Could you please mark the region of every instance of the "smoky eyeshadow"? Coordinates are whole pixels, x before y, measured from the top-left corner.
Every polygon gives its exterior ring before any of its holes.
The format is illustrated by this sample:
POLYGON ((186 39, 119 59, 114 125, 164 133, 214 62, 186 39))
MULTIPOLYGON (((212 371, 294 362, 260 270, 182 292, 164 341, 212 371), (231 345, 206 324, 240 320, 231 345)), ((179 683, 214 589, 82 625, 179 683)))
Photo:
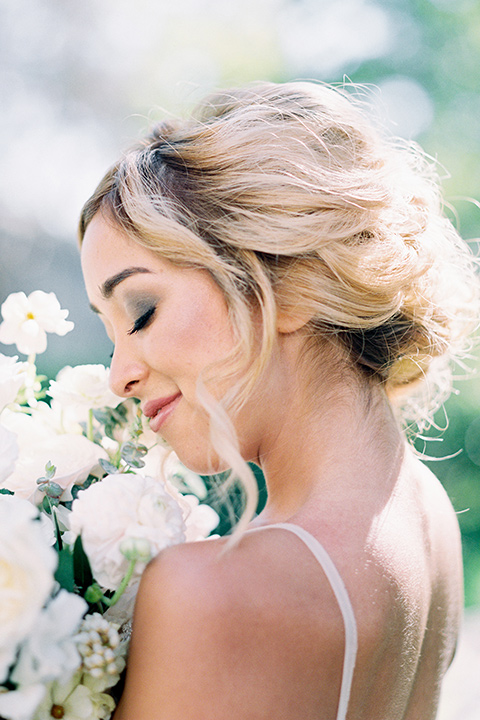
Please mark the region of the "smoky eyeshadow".
POLYGON ((125 306, 129 315, 135 320, 149 312, 153 308, 155 308, 159 301, 158 297, 148 294, 150 295, 138 295, 127 297, 125 301, 125 306))

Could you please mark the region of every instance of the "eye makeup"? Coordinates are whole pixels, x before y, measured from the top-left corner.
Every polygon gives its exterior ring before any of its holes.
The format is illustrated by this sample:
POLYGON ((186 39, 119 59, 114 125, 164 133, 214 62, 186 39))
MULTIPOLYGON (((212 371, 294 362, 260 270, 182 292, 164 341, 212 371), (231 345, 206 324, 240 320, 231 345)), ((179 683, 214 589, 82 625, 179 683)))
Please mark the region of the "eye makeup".
POLYGON ((141 316, 137 318, 131 330, 128 331, 128 334, 131 335, 147 327, 153 318, 155 314, 156 310, 156 306, 150 306, 141 316))
POLYGON ((157 307, 158 300, 151 297, 144 297, 140 298, 136 297, 128 300, 126 304, 128 313, 136 318, 132 328, 128 332, 129 336, 147 327, 154 317, 157 307))

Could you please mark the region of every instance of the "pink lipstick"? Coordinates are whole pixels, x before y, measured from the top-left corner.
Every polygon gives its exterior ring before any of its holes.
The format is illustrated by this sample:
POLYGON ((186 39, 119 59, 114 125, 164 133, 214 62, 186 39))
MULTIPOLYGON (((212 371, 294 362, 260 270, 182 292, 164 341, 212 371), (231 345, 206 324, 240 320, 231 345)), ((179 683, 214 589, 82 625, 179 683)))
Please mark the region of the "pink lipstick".
POLYGON ((173 395, 148 402, 143 409, 144 415, 150 418, 150 427, 153 432, 158 432, 168 417, 175 409, 182 396, 181 391, 173 395))

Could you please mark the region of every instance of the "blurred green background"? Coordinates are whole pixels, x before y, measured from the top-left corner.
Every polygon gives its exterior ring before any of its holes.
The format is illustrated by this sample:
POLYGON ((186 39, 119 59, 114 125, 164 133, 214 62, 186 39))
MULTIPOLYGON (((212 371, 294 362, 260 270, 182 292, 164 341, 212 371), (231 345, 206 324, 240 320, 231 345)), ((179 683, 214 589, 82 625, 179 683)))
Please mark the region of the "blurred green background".
MULTIPOLYGON (((284 80, 307 78, 338 82, 344 78, 370 86, 378 113, 396 134, 419 141, 442 165, 446 202, 463 237, 472 240, 480 235, 480 210, 475 198, 480 198, 480 2, 474 0, 169 0, 5 0, 0 5, 0 302, 13 291, 54 290, 63 307, 69 308, 77 330, 64 338, 51 337, 47 352, 39 358, 39 369, 52 377, 65 363, 108 362, 109 346, 97 319, 89 312, 82 284, 75 236, 78 211, 108 165, 143 132, 153 118, 186 112, 207 90, 257 79, 284 80)), ((480 604, 480 381, 474 377, 457 382, 460 393, 449 400, 446 414, 440 413, 433 440, 425 443, 426 453, 437 458, 429 463, 445 485, 460 516, 465 554, 467 605, 480 604)), ((1 350, 13 355, 12 346, 1 350)))

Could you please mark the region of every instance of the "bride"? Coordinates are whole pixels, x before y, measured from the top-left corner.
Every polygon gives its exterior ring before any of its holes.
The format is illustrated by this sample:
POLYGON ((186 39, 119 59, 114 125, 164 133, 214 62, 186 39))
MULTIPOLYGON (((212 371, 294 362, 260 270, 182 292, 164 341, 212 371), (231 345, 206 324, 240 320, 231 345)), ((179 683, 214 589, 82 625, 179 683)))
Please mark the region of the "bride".
POLYGON ((416 146, 383 136, 347 91, 306 83, 262 84, 211 95, 189 121, 158 124, 150 136, 109 171, 83 209, 80 225, 83 270, 90 301, 114 343, 110 382, 116 395, 138 398, 152 430, 173 448, 185 465, 204 475, 230 470, 245 492, 245 510, 232 536, 168 548, 144 572, 137 599, 125 689, 114 720, 341 720, 434 720, 443 677, 454 655, 462 608, 461 548, 457 519, 443 488, 408 445, 401 422, 424 424, 448 393, 448 362, 463 349, 477 317, 477 287, 470 255, 443 214, 434 170, 416 146), (256 517, 257 487, 248 462, 256 463, 264 474, 269 497, 264 510, 256 517))

